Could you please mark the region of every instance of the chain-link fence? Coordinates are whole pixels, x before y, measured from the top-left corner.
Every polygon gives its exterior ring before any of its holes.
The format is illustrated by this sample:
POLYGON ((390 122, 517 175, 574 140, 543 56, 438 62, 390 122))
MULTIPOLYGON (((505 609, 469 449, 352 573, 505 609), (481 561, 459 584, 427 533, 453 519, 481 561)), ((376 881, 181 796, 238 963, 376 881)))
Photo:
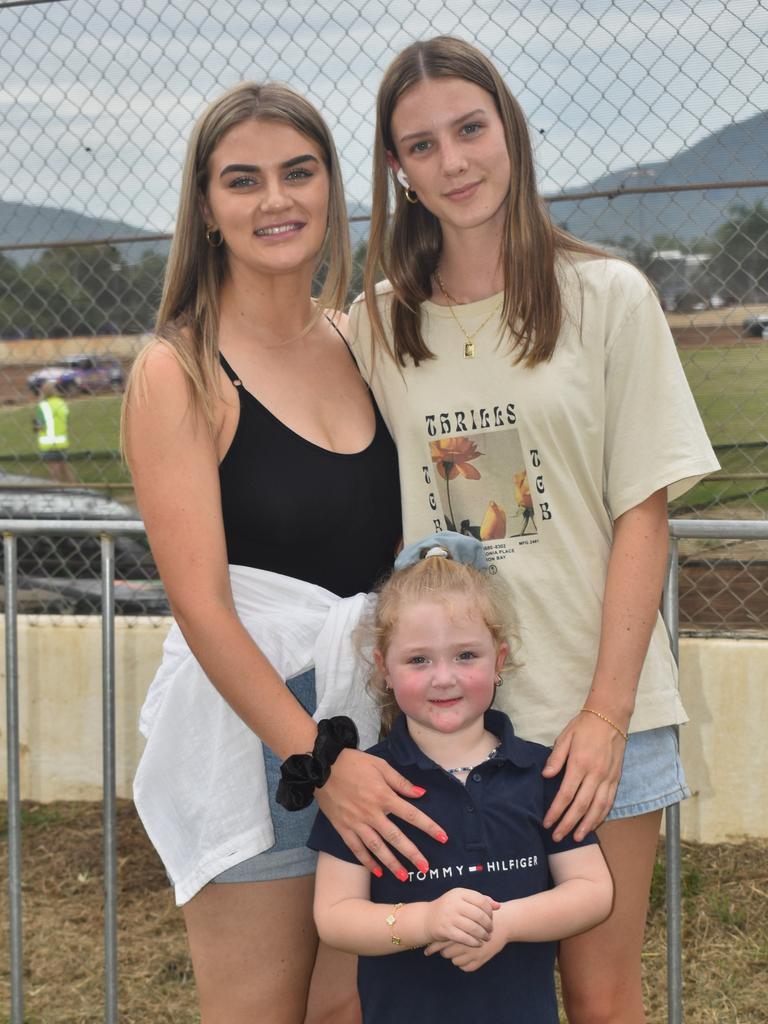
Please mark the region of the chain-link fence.
MULTIPOLYGON (((441 33, 459 34, 491 54, 528 115, 542 186, 555 221, 582 237, 605 244, 639 265, 656 285, 723 470, 687 494, 672 513, 734 519, 763 518, 768 504, 768 208, 765 203, 768 144, 768 3, 754 0, 446 0, 355 0, 220 0, 212 5, 190 0, 20 0, 0 8, 0 516, 122 518, 134 513, 130 480, 117 452, 120 392, 132 357, 152 327, 173 220, 185 142, 195 118, 210 99, 239 80, 271 78, 288 82, 306 94, 328 117, 341 155, 352 223, 357 283, 367 234, 374 97, 384 66, 408 42, 441 33), (41 458, 34 420, 44 382, 52 380, 69 405, 70 457, 64 466, 41 458)), ((695 629, 768 630, 768 560, 764 544, 689 542, 682 552, 682 626, 695 629)), ((89 611, 95 599, 93 553, 72 542, 29 543, 20 555, 27 608, 89 611)), ((157 590, 137 583, 155 574, 144 547, 117 553, 125 611, 163 607, 157 590)))

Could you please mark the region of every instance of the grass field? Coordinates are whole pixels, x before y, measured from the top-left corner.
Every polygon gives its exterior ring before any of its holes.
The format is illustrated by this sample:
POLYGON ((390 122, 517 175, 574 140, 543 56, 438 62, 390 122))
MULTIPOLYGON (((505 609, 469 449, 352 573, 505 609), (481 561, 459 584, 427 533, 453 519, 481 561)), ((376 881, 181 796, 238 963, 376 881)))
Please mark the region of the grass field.
MULTIPOLYGON (((69 424, 70 442, 70 455, 75 472, 82 483, 126 483, 131 479, 119 456, 119 425, 121 396, 69 398, 70 416, 69 424), (77 456, 89 452, 95 455, 83 458, 77 456)), ((38 457, 36 437, 32 429, 34 401, 26 405, 0 409, 0 467, 8 472, 34 475, 48 479, 47 470, 38 457), (14 456, 10 460, 2 456, 14 456)))
POLYGON ((744 347, 681 349, 680 354, 686 374, 713 444, 742 443, 753 441, 768 443, 768 345, 744 347))
POLYGON ((681 349, 680 356, 712 444, 744 446, 718 453, 724 473, 763 478, 726 481, 710 481, 698 485, 675 506, 676 511, 724 506, 723 518, 728 518, 728 508, 736 506, 753 511, 768 510, 768 345, 741 347, 681 349), (761 444, 762 448, 748 448, 748 444, 761 444))
MULTIPOLYGON (((723 470, 730 474, 759 476, 763 479, 706 482, 696 487, 676 507, 676 511, 701 510, 721 505, 768 511, 768 345, 714 348, 681 348, 680 355, 712 443, 718 445, 762 444, 762 448, 739 447, 720 453, 723 470)), ((127 483, 130 477, 118 455, 121 395, 70 399, 70 430, 73 467, 82 483, 127 483), (78 453, 95 453, 92 457, 79 458, 78 453)), ((47 472, 37 456, 36 440, 31 428, 34 405, 30 404, 0 410, 0 468, 47 478, 47 472)))

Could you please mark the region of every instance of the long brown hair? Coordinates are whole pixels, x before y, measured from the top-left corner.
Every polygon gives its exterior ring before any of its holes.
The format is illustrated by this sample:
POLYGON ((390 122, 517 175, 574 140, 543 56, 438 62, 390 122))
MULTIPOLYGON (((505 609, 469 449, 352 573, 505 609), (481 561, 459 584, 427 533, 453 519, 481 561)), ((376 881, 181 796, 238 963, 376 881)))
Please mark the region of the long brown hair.
MULTIPOLYGON (((329 174, 329 202, 325 237, 316 261, 316 271, 326 263, 328 270, 317 302, 321 309, 340 309, 344 306, 350 270, 349 230, 339 161, 331 134, 321 115, 306 99, 283 84, 243 82, 227 91, 209 106, 196 123, 187 147, 176 226, 165 273, 164 286, 154 334, 173 349, 188 380, 193 407, 201 411, 210 429, 214 429, 216 397, 219 393, 218 358, 219 295, 227 269, 226 246, 213 247, 206 241, 206 227, 200 202, 208 188, 209 159, 226 132, 246 120, 267 121, 288 125, 317 145, 329 174)), ((129 380, 123 409, 127 407, 130 392, 138 386, 149 345, 138 356, 129 380)))
POLYGON ((532 365, 552 357, 565 314, 555 265, 557 256, 569 252, 601 258, 605 254, 553 225, 537 190, 533 154, 524 113, 490 60, 473 46, 455 37, 443 36, 414 43, 399 54, 387 69, 378 91, 373 164, 372 218, 365 275, 365 298, 376 342, 384 346, 402 367, 409 356, 417 366, 421 360, 435 358, 422 337, 420 304, 432 296, 431 279, 439 260, 443 237, 439 222, 421 203, 407 203, 403 189, 394 185, 395 205, 390 221, 390 182, 395 182, 387 161, 387 153, 398 154, 392 133, 392 119, 397 103, 407 90, 422 80, 453 76, 474 83, 491 95, 502 122, 511 166, 511 186, 508 195, 501 254, 504 279, 502 318, 509 326, 516 360, 532 365), (392 344, 388 342, 376 300, 375 280, 381 271, 392 285, 391 318, 392 344))

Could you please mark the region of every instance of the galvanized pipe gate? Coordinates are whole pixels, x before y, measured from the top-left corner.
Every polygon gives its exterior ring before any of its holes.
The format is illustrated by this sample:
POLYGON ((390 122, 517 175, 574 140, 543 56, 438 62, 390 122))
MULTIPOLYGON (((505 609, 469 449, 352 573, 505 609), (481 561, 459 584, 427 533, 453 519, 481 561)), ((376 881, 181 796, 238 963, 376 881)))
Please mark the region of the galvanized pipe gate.
MULTIPOLYGON (((8 791, 8 865, 11 999, 9 1024, 24 1024, 22 915, 21 910, 21 830, 19 748, 19 715, 17 543, 18 536, 101 536, 102 679, 103 709, 103 811, 105 1024, 117 1024, 117 864, 115 752, 115 644, 114 543, 117 536, 144 536, 143 523, 136 521, 80 521, 0 520, 4 543, 5 591, 5 637, 8 791)), ((666 808, 666 864, 668 1024, 682 1024, 681 869, 679 804, 666 808)), ((663 612, 674 656, 678 661, 678 541, 685 538, 768 540, 768 521, 670 520, 670 556, 663 601, 663 612)))

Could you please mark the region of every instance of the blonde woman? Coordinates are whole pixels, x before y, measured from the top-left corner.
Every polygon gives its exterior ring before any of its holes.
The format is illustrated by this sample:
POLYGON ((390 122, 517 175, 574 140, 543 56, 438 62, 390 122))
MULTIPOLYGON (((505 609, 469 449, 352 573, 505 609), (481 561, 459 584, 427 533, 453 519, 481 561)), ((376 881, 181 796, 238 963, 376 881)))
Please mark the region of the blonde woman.
POLYGON ((566 1008, 570 1024, 640 1024, 644 1019, 640 969, 645 915, 662 809, 686 795, 673 726, 686 719, 676 692, 675 668, 658 609, 667 553, 667 501, 717 467, 655 295, 639 271, 554 228, 537 194, 533 158, 524 115, 493 65, 478 49, 456 38, 441 37, 409 46, 391 63, 378 90, 372 214, 365 297, 349 315, 356 354, 399 449, 405 543, 445 527, 482 539, 492 570, 510 580, 521 625, 521 661, 515 686, 500 691, 500 703, 523 738, 555 746, 543 772, 550 779, 565 766, 564 780, 544 820, 557 842, 572 834, 578 842, 596 827, 616 884, 615 906, 609 919, 588 933, 562 941, 559 956, 566 1008), (378 267, 388 280, 375 286, 378 267))
MULTIPOLYGON (((391 439, 346 347, 342 306, 349 262, 347 226, 338 161, 327 127, 310 103, 282 85, 244 83, 223 95, 200 117, 189 143, 177 223, 155 337, 137 360, 125 399, 124 440, 141 512, 176 621, 141 716, 147 744, 135 781, 135 802, 182 903, 204 1024, 290 1024, 358 1021, 353 959, 319 946, 312 919, 314 855, 304 847, 314 811, 288 812, 274 800, 282 761, 315 745, 319 718, 344 712, 356 719, 363 740, 373 742, 377 726, 352 667, 349 637, 365 593, 390 565, 401 533, 396 458, 391 439), (325 287, 317 303, 311 298, 313 276, 326 263, 325 287)), ((436 836, 440 829, 402 797, 418 794, 381 760, 347 747, 339 752, 326 783, 318 782, 317 801, 368 868, 402 870, 402 860, 422 861, 421 853, 385 815, 398 812, 436 836)))

